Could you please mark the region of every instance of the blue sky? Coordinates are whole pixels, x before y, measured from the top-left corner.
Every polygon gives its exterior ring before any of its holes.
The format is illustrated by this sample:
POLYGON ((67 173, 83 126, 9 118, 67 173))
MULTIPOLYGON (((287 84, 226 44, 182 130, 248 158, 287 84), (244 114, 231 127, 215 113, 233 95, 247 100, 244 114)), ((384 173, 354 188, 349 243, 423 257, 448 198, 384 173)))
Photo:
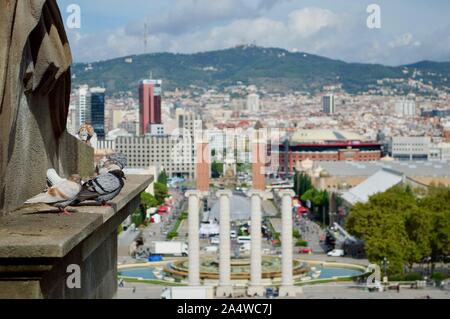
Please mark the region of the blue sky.
POLYGON ((188 53, 222 49, 245 43, 255 43, 262 46, 284 48, 290 50, 297 50, 352 62, 380 63, 394 65, 405 64, 425 60, 450 61, 450 0, 417 0, 234 0, 57 0, 64 18, 68 18, 67 7, 71 4, 79 4, 81 11, 81 29, 67 29, 75 61, 95 61, 145 52, 143 43, 144 23, 148 24, 149 30, 147 52, 167 52, 188 53), (367 29, 366 22, 368 15, 365 8, 373 2, 381 7, 381 29, 367 29))

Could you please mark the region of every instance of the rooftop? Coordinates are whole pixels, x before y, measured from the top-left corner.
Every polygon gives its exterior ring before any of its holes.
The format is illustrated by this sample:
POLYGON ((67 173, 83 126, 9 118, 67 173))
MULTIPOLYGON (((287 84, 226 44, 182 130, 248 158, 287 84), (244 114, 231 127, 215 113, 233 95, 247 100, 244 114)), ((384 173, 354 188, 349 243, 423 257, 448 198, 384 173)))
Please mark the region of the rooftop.
POLYGON ((352 205, 359 202, 364 203, 368 201, 370 196, 374 195, 374 194, 383 192, 394 186, 398 185, 403 181, 404 175, 395 171, 387 169, 381 169, 373 175, 360 184, 356 186, 345 192, 342 196, 342 198, 352 205))
POLYGON ((309 130, 300 130, 294 133, 291 138, 291 141, 295 143, 315 143, 327 141, 352 140, 356 140, 363 141, 367 139, 355 133, 339 130, 315 129, 309 130))
POLYGON ((324 161, 314 162, 316 167, 320 166, 330 174, 330 176, 369 176, 374 174, 384 168, 395 170, 410 177, 418 176, 423 177, 446 177, 450 176, 450 162, 446 161, 374 161, 370 162, 364 161, 342 161, 338 162, 324 161))

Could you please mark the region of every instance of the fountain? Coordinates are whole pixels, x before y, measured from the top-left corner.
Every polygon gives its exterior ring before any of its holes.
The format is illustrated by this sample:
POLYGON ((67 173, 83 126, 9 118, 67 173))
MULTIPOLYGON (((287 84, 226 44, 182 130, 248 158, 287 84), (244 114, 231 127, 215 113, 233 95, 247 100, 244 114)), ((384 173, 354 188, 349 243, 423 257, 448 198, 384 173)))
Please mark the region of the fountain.
MULTIPOLYGON (((281 279, 281 258, 272 256, 264 256, 262 259, 262 278, 267 279, 281 279)), ((219 264, 217 259, 213 257, 202 257, 200 263, 200 279, 219 279, 219 264)), ((231 280, 250 280, 250 259, 231 259, 231 280)), ((164 271, 171 276, 181 278, 186 278, 188 274, 188 261, 180 260, 181 261, 176 261, 166 264, 164 271)), ((309 267, 300 261, 294 260, 293 265, 293 272, 295 277, 298 277, 309 272, 309 267)))

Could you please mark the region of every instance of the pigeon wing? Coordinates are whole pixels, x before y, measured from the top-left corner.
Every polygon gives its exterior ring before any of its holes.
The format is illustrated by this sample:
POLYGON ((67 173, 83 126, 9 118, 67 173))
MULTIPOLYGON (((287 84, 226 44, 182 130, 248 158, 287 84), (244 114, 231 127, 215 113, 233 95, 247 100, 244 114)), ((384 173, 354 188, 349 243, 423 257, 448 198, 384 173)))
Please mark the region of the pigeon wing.
POLYGON ((83 185, 82 190, 78 196, 79 200, 89 200, 96 199, 101 196, 105 196, 106 195, 114 192, 121 187, 121 180, 115 176, 109 173, 100 175, 93 179, 87 182, 83 185))
POLYGON ((25 204, 41 203, 52 204, 69 201, 76 198, 77 194, 82 190, 80 185, 74 182, 66 180, 63 181, 51 187, 44 193, 42 193, 32 198, 25 202, 25 204))

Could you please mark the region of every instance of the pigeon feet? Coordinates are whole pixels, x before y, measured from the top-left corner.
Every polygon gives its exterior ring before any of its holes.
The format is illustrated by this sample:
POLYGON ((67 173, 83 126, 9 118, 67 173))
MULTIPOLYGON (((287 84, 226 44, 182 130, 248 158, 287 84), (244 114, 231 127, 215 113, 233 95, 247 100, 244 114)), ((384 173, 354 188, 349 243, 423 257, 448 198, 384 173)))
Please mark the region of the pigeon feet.
POLYGON ((71 214, 73 213, 71 213, 66 209, 60 209, 60 215, 69 216, 73 215, 71 214))
POLYGON ((107 203, 105 202, 104 202, 100 205, 103 207, 112 208, 113 207, 112 204, 107 203))

